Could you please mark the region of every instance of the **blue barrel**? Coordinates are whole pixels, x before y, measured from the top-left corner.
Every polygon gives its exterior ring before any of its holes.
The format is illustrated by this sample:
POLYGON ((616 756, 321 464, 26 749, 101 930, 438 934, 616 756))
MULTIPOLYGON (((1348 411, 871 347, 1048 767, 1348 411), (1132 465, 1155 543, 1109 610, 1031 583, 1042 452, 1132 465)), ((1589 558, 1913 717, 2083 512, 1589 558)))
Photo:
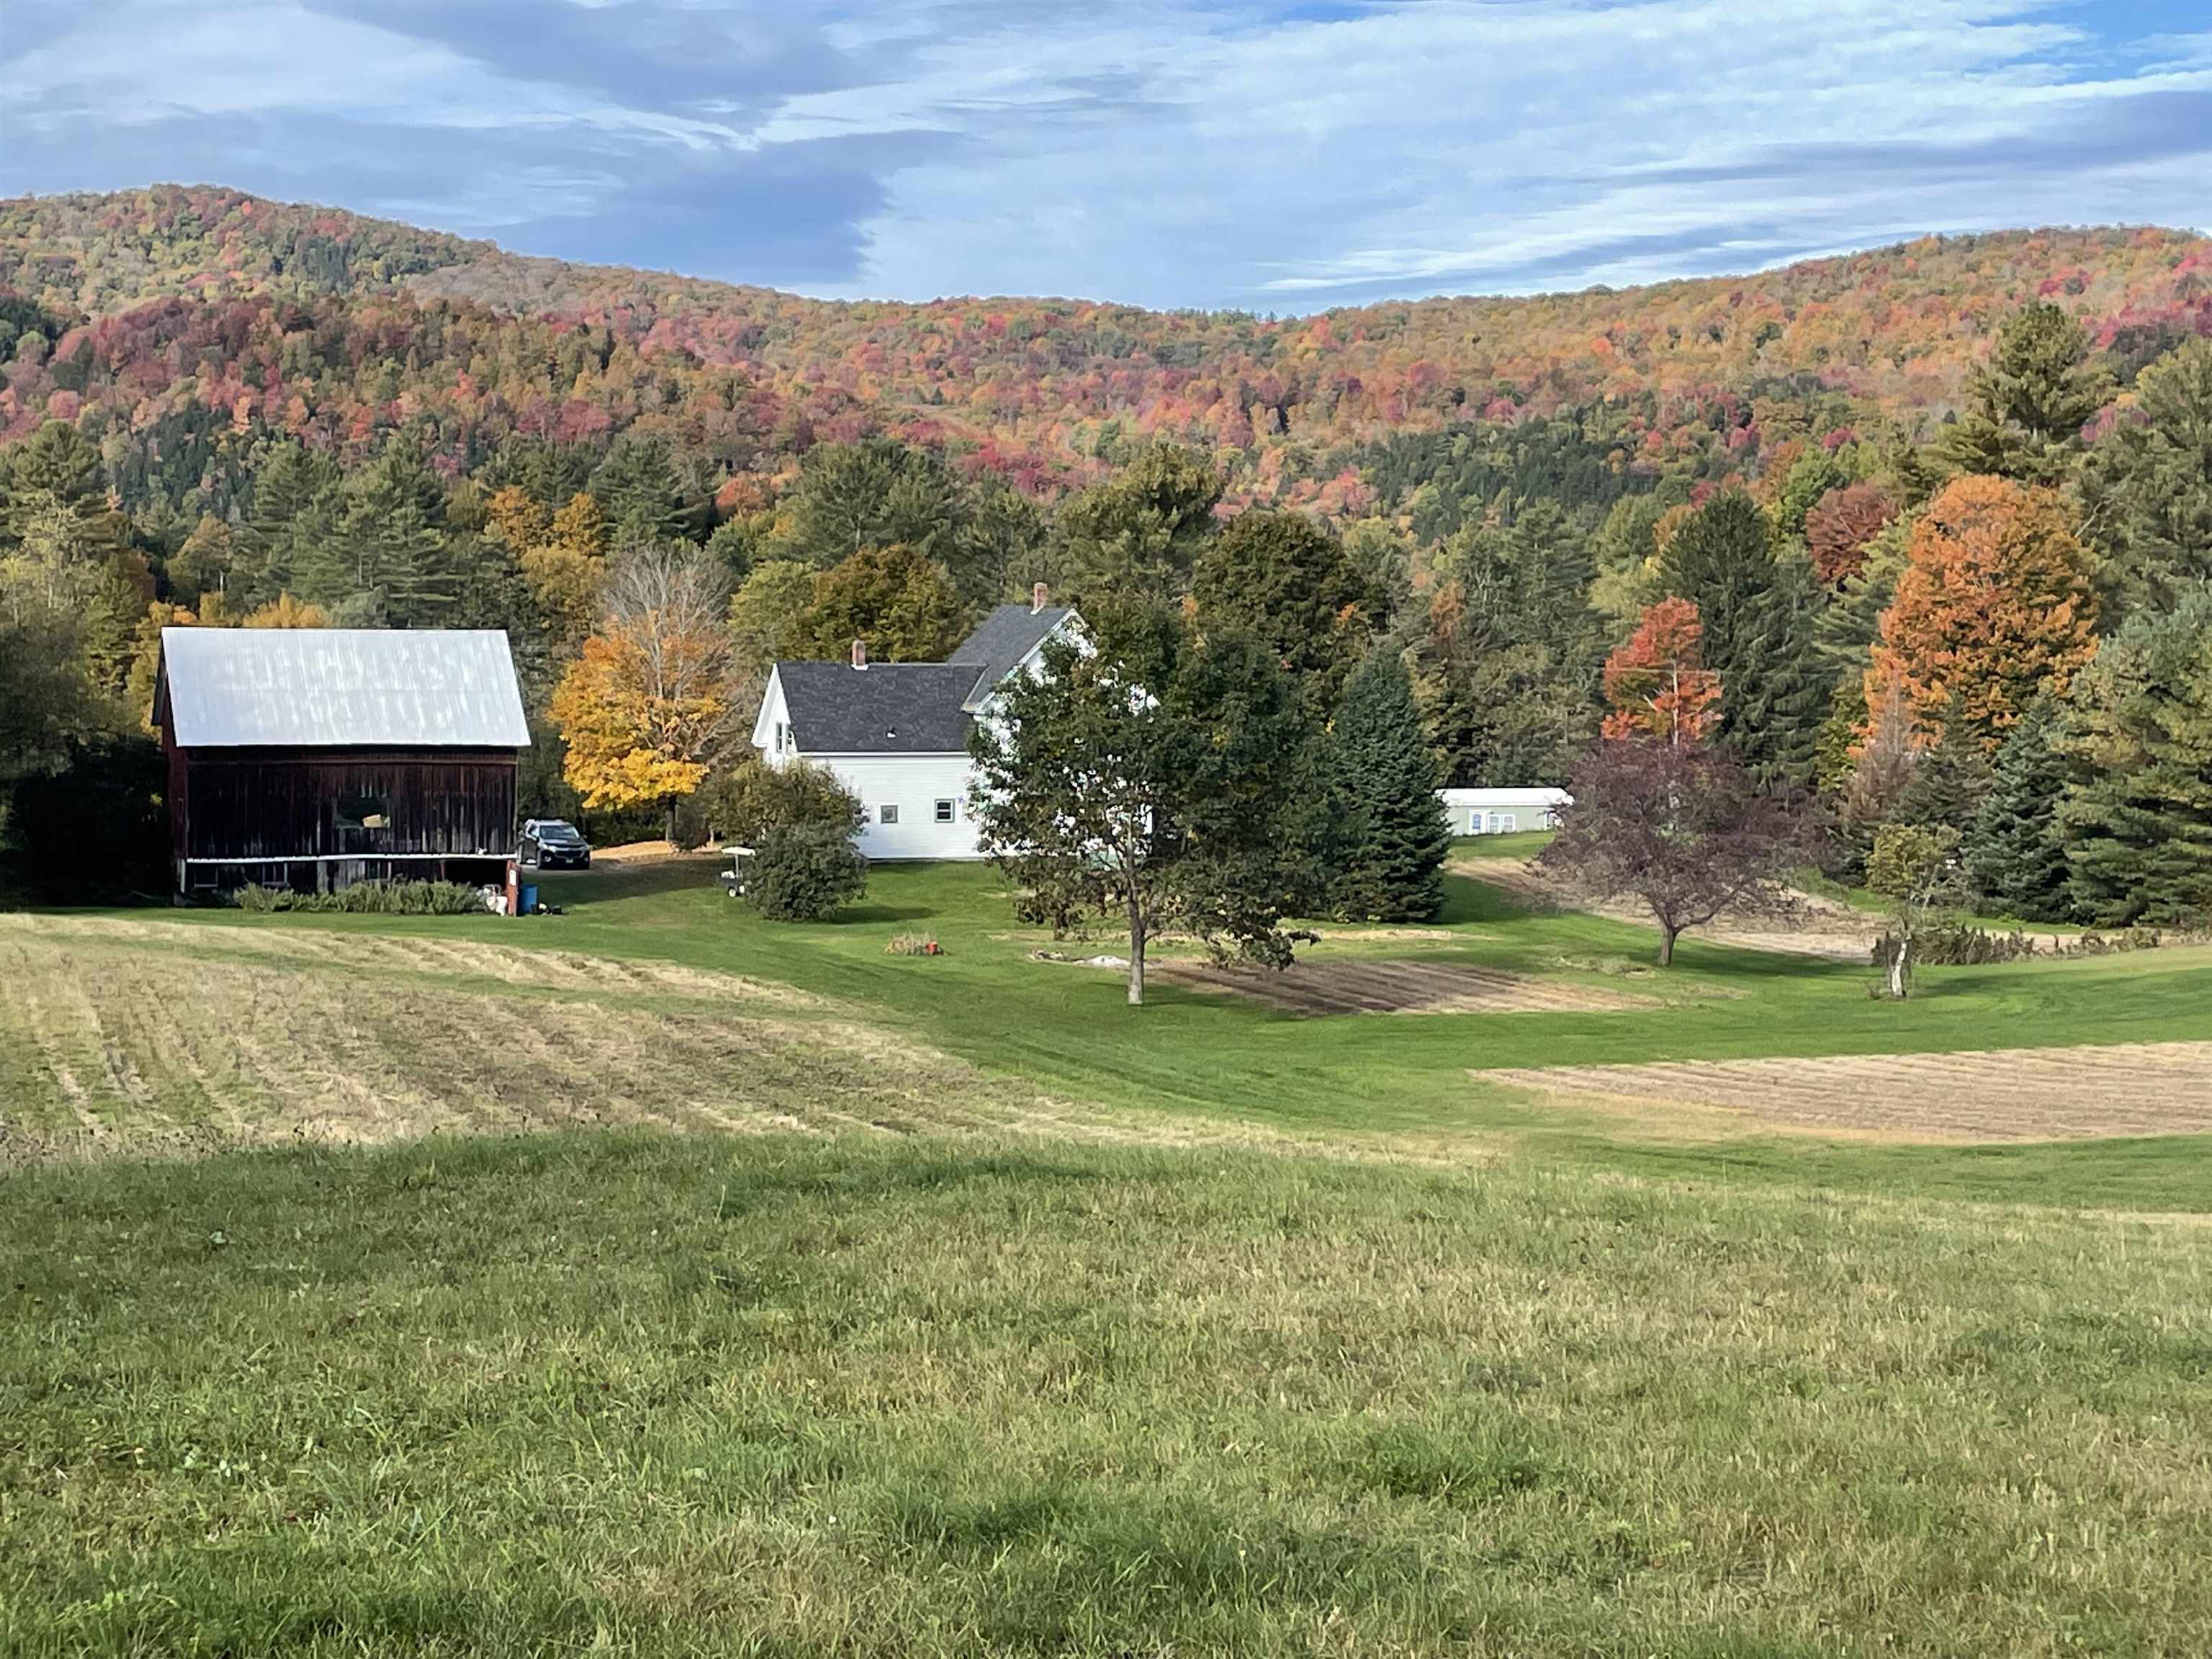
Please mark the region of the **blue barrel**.
POLYGON ((535 884, 520 884, 519 893, 519 912, 526 915, 535 913, 538 907, 538 887, 535 884))

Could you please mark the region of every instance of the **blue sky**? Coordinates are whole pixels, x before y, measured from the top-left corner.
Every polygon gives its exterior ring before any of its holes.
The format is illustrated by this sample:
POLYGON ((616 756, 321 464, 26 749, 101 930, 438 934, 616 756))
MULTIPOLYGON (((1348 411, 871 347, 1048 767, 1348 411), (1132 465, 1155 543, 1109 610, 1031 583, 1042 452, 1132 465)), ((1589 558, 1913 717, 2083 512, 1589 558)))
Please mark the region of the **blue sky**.
POLYGON ((493 238, 514 249, 856 297, 1039 293, 1282 311, 1440 292, 1522 292, 1757 267, 1937 230, 2114 221, 2212 228, 2212 0, 843 0, 834 5, 686 0, 0 0, 0 193, 112 188, 161 180, 220 183, 493 238))

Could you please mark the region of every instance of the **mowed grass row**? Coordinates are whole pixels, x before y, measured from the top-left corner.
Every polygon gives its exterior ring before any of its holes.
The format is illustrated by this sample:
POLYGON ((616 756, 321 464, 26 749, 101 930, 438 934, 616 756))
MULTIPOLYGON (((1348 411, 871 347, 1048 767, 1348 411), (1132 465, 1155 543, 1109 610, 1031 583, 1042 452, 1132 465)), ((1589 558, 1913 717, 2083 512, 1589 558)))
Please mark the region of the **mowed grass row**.
MULTIPOLYGON (((1084 1110, 1199 1127, 1227 1122, 1297 1135, 1422 1139, 1454 1149, 1509 1143, 1574 1166, 1825 1183, 1838 1188, 2158 1210, 2212 1209, 2212 1163, 2197 1142, 2136 1139, 2093 1145, 1939 1147, 1775 1133, 1714 1114, 1620 1113, 1558 1100, 1509 1073, 1544 1067, 1790 1056, 1869 1055, 2212 1040, 2212 952, 2203 948, 1927 972, 1914 1000, 1901 1006, 1869 999, 1869 969, 1691 940, 1668 973, 1650 972, 1651 931, 1598 916, 1529 913, 1493 886, 1455 876, 1442 926, 1417 929, 1328 929, 1309 963, 1401 957, 1615 994, 1612 1009, 1300 1018, 1254 1000, 1155 981, 1150 1006, 1128 1010, 1114 971, 1031 961, 1048 937, 1018 922, 1004 884, 980 866, 878 866, 866 902, 823 926, 768 924, 720 893, 710 862, 688 861, 546 881, 565 914, 537 921, 179 913, 157 923, 161 959, 142 994, 189 1018, 198 957, 228 962, 249 940, 292 951, 282 971, 315 977, 317 947, 380 952, 329 989, 343 1016, 410 997, 434 1012, 383 1021, 402 1048, 387 1064, 459 1106, 399 1115, 416 1127, 572 1121, 714 1122, 713 1099, 781 1074, 793 1088, 854 1075, 840 1060, 861 1049, 860 1089, 889 1075, 902 1120, 957 1114, 976 1090, 1077 1103, 1084 1110), (744 1057, 767 990, 780 1023, 863 1026, 870 1038, 825 1040, 794 1077, 744 1057), (908 930, 935 933, 948 953, 934 958, 886 956, 889 938, 908 930), (599 1072, 584 1059, 592 1044, 552 1035, 563 1020, 582 1023, 618 1053, 599 1072), (905 1046, 971 1068, 964 1088, 937 1066, 876 1063, 905 1046), (535 1043, 572 1068, 533 1091, 526 1058, 535 1043), (560 1103, 573 1097, 610 1108, 570 1115, 560 1103), (463 1085, 489 1072, 492 1098, 463 1085), (532 998, 568 1003, 534 1013, 532 998)), ((13 1086, 19 1116, 58 1109, 52 1088, 0 1059, 0 1119, 13 1086)), ((313 1018, 293 1021, 300 1042, 327 1048, 313 1018)))
POLYGON ((1255 1654, 2177 1655, 2212 1647, 2212 1232, 2199 1224, 1497 1167, 1456 1172, 1256 1152, 853 1137, 702 1137, 631 1132, 17 1171, 0 1190, 0 1650, 13 1653, 1255 1654))

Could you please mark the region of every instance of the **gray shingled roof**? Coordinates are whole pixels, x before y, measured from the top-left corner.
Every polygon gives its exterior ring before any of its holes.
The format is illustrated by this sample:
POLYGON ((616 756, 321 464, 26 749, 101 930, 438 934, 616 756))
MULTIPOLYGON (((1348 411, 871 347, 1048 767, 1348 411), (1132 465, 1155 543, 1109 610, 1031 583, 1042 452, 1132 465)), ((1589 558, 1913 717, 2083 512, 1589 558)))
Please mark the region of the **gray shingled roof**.
POLYGON ((973 664, 876 664, 857 670, 842 662, 781 661, 775 667, 797 744, 802 752, 822 754, 895 753, 945 753, 965 751, 971 722, 963 703, 976 678, 973 664))
POLYGON ((1012 672, 1071 611, 1071 606, 1048 606, 1035 611, 1030 605, 1011 604, 996 607, 948 659, 954 664, 976 664, 978 671, 964 702, 970 713, 976 709, 1000 680, 1012 672))
POLYGON ((162 631, 162 666, 174 739, 179 746, 362 746, 522 748, 530 739, 507 636, 501 631, 172 629, 162 631))

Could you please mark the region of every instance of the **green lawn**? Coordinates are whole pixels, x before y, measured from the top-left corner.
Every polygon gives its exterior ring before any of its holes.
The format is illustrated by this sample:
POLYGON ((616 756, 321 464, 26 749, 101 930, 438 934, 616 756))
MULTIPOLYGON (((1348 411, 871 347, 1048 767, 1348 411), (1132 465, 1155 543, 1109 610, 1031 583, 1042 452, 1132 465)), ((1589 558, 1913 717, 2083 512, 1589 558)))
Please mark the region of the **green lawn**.
POLYGON ((444 1142, 374 1154, 281 1152, 15 1174, 0 1191, 0 1651, 168 1654, 991 1654, 2181 1655, 2212 1646, 2212 1232, 2195 1224, 1550 1174, 1516 1163, 1456 1171, 1234 1151, 1108 1150, 1060 1144, 602 1135, 444 1142))
POLYGON ((564 914, 532 921, 191 913, 0 918, 0 1652, 11 1654, 1719 1655, 2184 1654, 2212 1647, 2212 1136, 1952 1146, 1658 1122, 1534 1100, 1482 1075, 1501 1066, 1911 1053, 2212 1038, 2212 954, 2197 949, 1935 972, 1904 1006, 1869 1000, 1864 968, 1696 942, 1655 974, 1650 931, 1582 915, 1527 914, 1482 883, 1455 877, 1443 925, 1409 936, 1333 928, 1311 960, 1421 957, 1652 999, 1614 1012, 1297 1017, 1164 982, 1133 1011, 1114 973, 1040 962, 995 878, 977 866, 878 866, 866 904, 826 927, 764 924, 691 861, 546 881, 564 914), (890 936, 934 932, 945 957, 889 957, 890 936))

